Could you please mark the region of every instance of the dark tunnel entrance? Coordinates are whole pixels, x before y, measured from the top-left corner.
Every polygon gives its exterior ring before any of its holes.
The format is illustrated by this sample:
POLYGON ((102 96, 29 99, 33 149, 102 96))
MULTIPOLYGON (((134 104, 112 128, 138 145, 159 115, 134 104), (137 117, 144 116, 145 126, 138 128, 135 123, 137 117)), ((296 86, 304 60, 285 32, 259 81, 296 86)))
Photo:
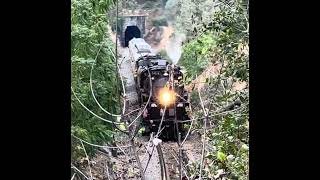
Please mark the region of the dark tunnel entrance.
POLYGON ((125 31, 125 47, 127 47, 130 40, 135 37, 136 38, 141 38, 141 33, 138 27, 136 26, 127 26, 126 30, 125 31))

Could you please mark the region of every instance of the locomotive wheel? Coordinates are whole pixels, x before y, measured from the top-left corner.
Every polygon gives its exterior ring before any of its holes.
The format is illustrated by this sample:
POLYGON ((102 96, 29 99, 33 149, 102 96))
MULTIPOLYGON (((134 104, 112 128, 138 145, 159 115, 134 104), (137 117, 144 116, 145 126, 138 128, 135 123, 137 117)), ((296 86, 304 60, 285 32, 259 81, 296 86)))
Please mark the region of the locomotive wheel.
MULTIPOLYGON (((173 139, 174 141, 178 141, 178 135, 179 131, 177 134, 177 128, 175 123, 174 122, 172 127, 174 128, 173 131, 173 139)), ((179 128, 179 130, 180 130, 180 129, 179 128)))
POLYGON ((169 126, 166 125, 165 129, 162 131, 161 135, 163 139, 167 140, 171 140, 172 138, 172 126, 169 125, 169 126))
POLYGON ((166 140, 174 140, 175 134, 174 129, 174 127, 175 129, 174 124, 170 124, 168 125, 164 125, 166 126, 164 130, 163 130, 161 134, 161 138, 165 139, 166 140))

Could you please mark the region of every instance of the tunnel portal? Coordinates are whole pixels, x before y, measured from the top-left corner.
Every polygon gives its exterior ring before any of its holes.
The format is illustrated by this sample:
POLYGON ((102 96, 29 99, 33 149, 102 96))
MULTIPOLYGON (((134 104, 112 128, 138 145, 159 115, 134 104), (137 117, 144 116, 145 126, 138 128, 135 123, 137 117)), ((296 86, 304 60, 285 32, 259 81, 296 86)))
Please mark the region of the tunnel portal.
POLYGON ((135 37, 136 38, 141 38, 141 32, 137 26, 127 26, 127 27, 125 31, 125 47, 127 47, 130 40, 135 37))

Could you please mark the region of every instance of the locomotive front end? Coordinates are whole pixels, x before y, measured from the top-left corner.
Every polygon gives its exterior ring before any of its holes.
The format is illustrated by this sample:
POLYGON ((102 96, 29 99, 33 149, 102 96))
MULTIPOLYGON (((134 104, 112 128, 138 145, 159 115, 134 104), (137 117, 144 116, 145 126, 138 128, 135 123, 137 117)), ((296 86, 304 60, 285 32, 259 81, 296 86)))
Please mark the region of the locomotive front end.
MULTIPOLYGON (((168 61, 153 53, 150 45, 140 38, 133 38, 129 43, 129 50, 133 69, 135 76, 136 88, 140 105, 145 110, 142 114, 142 122, 147 131, 157 131, 160 125, 166 129, 162 132, 170 133, 174 132, 175 122, 180 121, 188 120, 189 118, 186 111, 186 107, 188 106, 188 94, 184 88, 183 79, 183 74, 179 66, 170 64, 168 61)), ((182 127, 183 123, 179 123, 179 130, 182 127)))
POLYGON ((149 106, 146 110, 147 112, 144 117, 145 121, 157 122, 161 120, 164 115, 164 121, 184 120, 188 119, 185 108, 189 105, 187 101, 188 97, 186 92, 182 84, 182 74, 178 68, 174 69, 176 71, 172 72, 168 71, 167 67, 160 72, 162 73, 153 73, 152 80, 152 101, 149 106))

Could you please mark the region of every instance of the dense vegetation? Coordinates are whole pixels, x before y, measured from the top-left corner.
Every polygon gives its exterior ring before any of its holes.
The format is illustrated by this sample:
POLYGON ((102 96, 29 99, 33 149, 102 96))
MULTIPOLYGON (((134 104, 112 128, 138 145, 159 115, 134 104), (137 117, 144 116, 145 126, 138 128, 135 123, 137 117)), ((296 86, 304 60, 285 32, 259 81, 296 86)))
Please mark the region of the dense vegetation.
MULTIPOLYGON (((248 145, 249 137, 249 62, 248 51, 249 47, 248 0, 168 0, 161 3, 165 3, 165 15, 178 32, 186 35, 187 39, 183 46, 183 52, 179 64, 185 67, 187 71, 187 84, 192 81, 206 69, 214 64, 220 64, 222 68, 217 76, 207 78, 207 83, 200 92, 209 115, 206 133, 202 131, 205 121, 200 120, 196 121, 195 128, 206 137, 205 159, 203 163, 202 178, 215 179, 221 177, 243 180, 248 178, 249 149, 248 145), (236 82, 247 82, 246 88, 237 91, 232 88, 236 82), (240 107, 225 108, 237 101, 241 103, 240 107)), ((90 72, 92 63, 96 63, 93 73, 93 82, 94 92, 101 105, 107 110, 114 113, 119 113, 119 106, 115 65, 108 48, 114 46, 107 35, 107 23, 113 24, 113 29, 115 29, 114 17, 116 8, 110 9, 115 3, 111 0, 72 0, 72 37, 71 41, 72 81, 72 86, 78 97, 89 109, 100 116, 110 120, 115 120, 114 118, 106 115, 93 100, 90 89, 90 72), (103 45, 98 56, 96 56, 99 51, 101 44, 103 45)), ((97 118, 84 109, 72 94, 71 133, 91 143, 100 144, 112 141, 113 131, 112 125, 97 118)), ((84 152, 80 143, 77 139, 72 138, 72 161, 78 161, 84 158, 84 152)), ((199 98, 199 93, 195 89, 191 97, 191 102, 194 106, 195 118, 204 116, 199 98)), ((142 7, 150 9, 156 0, 121 1, 118 7, 137 7, 139 3, 148 2, 142 7)), ((189 177, 194 178, 200 175, 200 160, 195 163, 187 165, 189 177)), ((166 21, 162 17, 154 21, 154 25, 166 25, 166 21)), ((92 147, 86 146, 87 152, 92 155, 94 151, 92 147)), ((164 52, 160 53, 165 56, 164 52)))
POLYGON ((152 21, 152 25, 157 27, 162 26, 168 26, 168 23, 165 17, 161 16, 153 20, 152 21))
MULTIPOLYGON (((219 75, 207 79, 208 85, 203 88, 201 95, 209 115, 208 129, 205 135, 207 144, 206 149, 204 167, 202 173, 202 177, 213 178, 224 176, 230 179, 247 179, 248 175, 249 147, 248 149, 249 133, 249 93, 248 89, 249 75, 248 39, 249 35, 248 18, 248 1, 234 0, 222 1, 192 0, 186 0, 182 1, 172 1, 168 7, 174 10, 178 15, 176 18, 176 28, 180 31, 188 35, 188 41, 183 48, 183 53, 179 63, 186 68, 189 82, 197 77, 205 68, 214 63, 223 65, 219 75), (233 90, 233 86, 235 82, 246 82, 247 84, 245 88, 238 91, 233 90), (224 108, 238 100, 241 104, 240 108, 231 110, 224 108), (213 7, 209 14, 205 9, 208 7, 213 7), (216 115, 218 112, 229 111, 225 113, 216 115)), ((199 176, 200 163, 189 165, 192 177, 199 176)), ((200 104, 198 92, 192 92, 192 104, 200 104)), ((203 118, 202 107, 195 107, 199 113, 194 116, 203 118)), ((204 122, 200 121, 195 125, 199 128, 203 128, 204 122)))
MULTIPOLYGON (((90 89, 90 72, 92 63, 96 62, 93 73, 93 89, 98 101, 107 110, 114 113, 119 112, 118 96, 117 87, 115 65, 110 52, 107 47, 113 47, 112 42, 106 37, 108 20, 106 13, 114 3, 110 0, 98 1, 100 0, 72 0, 71 14, 72 26, 71 38, 72 86, 76 94, 83 104, 95 113, 104 118, 112 120, 112 118, 105 115, 97 105, 92 97, 90 89), (99 54, 96 59, 101 44, 103 44, 99 54)), ((111 140, 112 136, 111 125, 95 117, 83 108, 72 94, 71 113, 71 133, 76 136, 91 143, 102 144, 111 140)), ((79 140, 72 138, 72 161, 78 161, 85 155, 79 140)), ((90 156, 93 154, 93 149, 90 145, 85 147, 90 156)))

